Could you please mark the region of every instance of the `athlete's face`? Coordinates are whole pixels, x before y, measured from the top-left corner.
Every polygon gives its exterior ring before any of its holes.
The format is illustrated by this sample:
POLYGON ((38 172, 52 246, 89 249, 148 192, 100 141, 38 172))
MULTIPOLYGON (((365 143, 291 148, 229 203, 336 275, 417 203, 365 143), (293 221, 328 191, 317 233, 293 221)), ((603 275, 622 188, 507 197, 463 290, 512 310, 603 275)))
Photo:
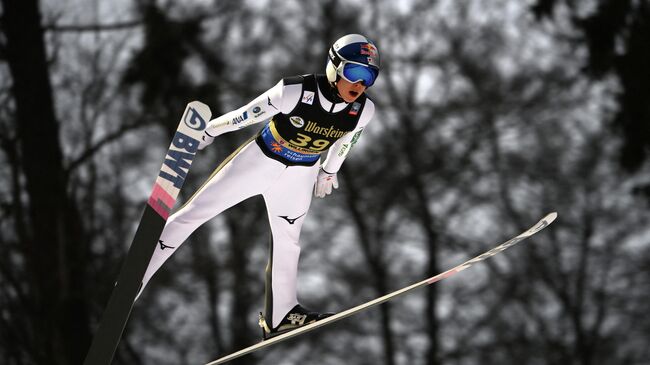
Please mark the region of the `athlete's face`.
POLYGON ((354 83, 349 82, 343 78, 339 78, 336 84, 339 94, 345 102, 349 103, 353 102, 364 92, 366 88, 361 81, 354 83))

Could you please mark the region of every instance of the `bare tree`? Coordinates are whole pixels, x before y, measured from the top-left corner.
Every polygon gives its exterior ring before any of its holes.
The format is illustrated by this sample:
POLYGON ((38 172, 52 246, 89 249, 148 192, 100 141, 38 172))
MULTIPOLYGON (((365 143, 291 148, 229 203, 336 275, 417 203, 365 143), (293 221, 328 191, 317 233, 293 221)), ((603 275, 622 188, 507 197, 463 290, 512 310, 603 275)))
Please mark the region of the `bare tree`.
MULTIPOLYGON (((35 361, 41 363, 67 364, 80 362, 85 352, 78 349, 89 340, 88 304, 84 281, 76 279, 86 275, 87 248, 85 244, 85 230, 82 225, 77 204, 68 191, 68 183, 59 136, 59 124, 56 118, 38 1, 15 2, 3 0, 3 32, 6 39, 6 57, 12 79, 12 92, 16 108, 15 121, 17 149, 8 140, 5 144, 11 156, 20 153, 20 172, 16 168, 13 173, 23 175, 26 186, 14 186, 27 194, 27 201, 21 197, 13 202, 14 206, 23 205, 15 212, 24 212, 24 217, 16 217, 17 231, 23 233, 20 241, 25 277, 29 283, 27 290, 16 282, 14 288, 23 297, 31 319, 26 322, 27 336, 20 336, 27 342, 15 350, 14 362, 23 362, 27 354, 35 361)), ((16 190, 14 197, 21 196, 16 190)))

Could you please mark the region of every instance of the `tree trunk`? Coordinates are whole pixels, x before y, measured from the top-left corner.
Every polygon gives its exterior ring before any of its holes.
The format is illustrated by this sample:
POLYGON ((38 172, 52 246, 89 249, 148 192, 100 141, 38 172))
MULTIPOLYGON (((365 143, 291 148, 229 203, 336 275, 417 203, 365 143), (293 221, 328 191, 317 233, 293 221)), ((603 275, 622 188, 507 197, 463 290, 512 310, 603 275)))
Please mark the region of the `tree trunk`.
MULTIPOLYGON (((381 253, 377 252, 372 249, 373 243, 369 227, 365 220, 358 203, 360 193, 357 185, 345 165, 339 175, 347 187, 349 192, 346 196, 346 203, 353 222, 358 232, 359 240, 363 254, 373 278, 374 278, 373 285, 378 296, 384 295, 390 292, 388 282, 388 270, 385 263, 382 262, 381 253)), ((383 345, 382 347, 384 360, 386 365, 395 365, 395 344, 394 333, 390 326, 392 319, 392 315, 390 303, 385 303, 379 307, 380 315, 380 322, 379 326, 383 345)))
POLYGON ((63 164, 61 147, 58 137, 59 132, 55 114, 38 0, 1 0, 4 11, 3 28, 6 38, 8 64, 13 82, 13 92, 16 108, 16 121, 28 202, 27 210, 31 227, 30 237, 25 243, 25 258, 29 273, 33 314, 31 318, 34 337, 32 347, 38 352, 33 355, 36 363, 63 364, 81 363, 90 337, 84 288, 84 270, 86 251, 80 217, 73 201, 68 195, 66 189, 66 175, 63 164))
MULTIPOLYGON (((436 275, 440 272, 438 262, 438 236, 433 227, 435 219, 430 207, 425 187, 426 185, 419 174, 426 170, 421 166, 421 162, 418 158, 418 152, 413 147, 421 144, 414 142, 419 140, 419 135, 408 116, 401 119, 407 136, 406 140, 412 142, 406 144, 405 153, 409 168, 409 180, 415 196, 414 208, 421 225, 426 238, 426 244, 428 255, 428 259, 426 267, 426 276, 429 277, 436 275)), ((428 365, 436 365, 440 363, 439 358, 440 345, 439 342, 439 330, 440 324, 437 316, 438 296, 438 285, 432 285, 427 288, 426 297, 425 315, 424 315, 427 337, 429 341, 429 345, 426 356, 428 365)))

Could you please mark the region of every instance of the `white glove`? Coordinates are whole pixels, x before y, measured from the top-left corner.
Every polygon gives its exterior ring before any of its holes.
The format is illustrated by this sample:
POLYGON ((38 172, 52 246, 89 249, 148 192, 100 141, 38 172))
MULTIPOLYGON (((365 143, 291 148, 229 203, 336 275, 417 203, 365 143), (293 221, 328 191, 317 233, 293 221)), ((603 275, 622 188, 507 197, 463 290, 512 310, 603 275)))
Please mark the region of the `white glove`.
POLYGON ((337 189, 338 187, 338 182, 336 173, 331 174, 327 172, 321 168, 319 171, 318 176, 316 181, 314 195, 317 197, 323 198, 327 195, 331 194, 332 188, 337 189))
POLYGON ((214 140, 214 137, 211 136, 206 133, 205 131, 199 142, 198 150, 203 150, 206 146, 210 145, 214 140))

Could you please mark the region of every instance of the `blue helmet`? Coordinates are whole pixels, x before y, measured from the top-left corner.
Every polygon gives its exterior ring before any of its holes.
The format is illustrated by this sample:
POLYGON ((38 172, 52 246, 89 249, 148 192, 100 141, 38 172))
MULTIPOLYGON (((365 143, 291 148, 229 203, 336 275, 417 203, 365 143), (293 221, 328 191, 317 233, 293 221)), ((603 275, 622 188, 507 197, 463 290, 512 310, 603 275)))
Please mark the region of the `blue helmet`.
POLYGON ((336 83, 339 77, 343 78, 352 83, 362 81, 366 87, 372 86, 379 74, 380 60, 379 52, 375 44, 364 36, 359 34, 348 34, 338 39, 329 50, 326 71, 327 78, 332 83, 336 83))

